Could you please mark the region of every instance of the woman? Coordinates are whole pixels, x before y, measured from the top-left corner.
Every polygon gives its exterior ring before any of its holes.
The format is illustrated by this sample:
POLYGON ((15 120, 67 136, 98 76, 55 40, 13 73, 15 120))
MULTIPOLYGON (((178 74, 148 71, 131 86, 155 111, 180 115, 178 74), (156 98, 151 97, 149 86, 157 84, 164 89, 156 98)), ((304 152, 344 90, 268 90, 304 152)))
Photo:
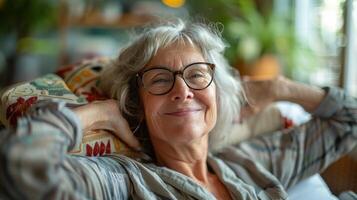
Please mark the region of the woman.
POLYGON ((299 104, 314 115, 313 119, 302 126, 268 135, 221 149, 214 148, 225 139, 234 119, 239 113, 242 93, 239 81, 234 78, 226 61, 222 55, 225 46, 218 33, 213 29, 201 24, 191 24, 179 21, 169 24, 165 24, 146 30, 127 47, 122 50, 116 62, 102 76, 102 87, 115 99, 119 100, 119 105, 113 100, 103 101, 77 108, 73 112, 60 103, 50 102, 38 106, 31 115, 20 120, 14 134, 9 133, 1 134, 1 186, 5 196, 17 199, 53 199, 233 199, 287 199, 286 190, 300 180, 324 169, 335 160, 352 149, 356 143, 357 101, 339 90, 331 88, 321 89, 293 82, 284 78, 249 84, 249 97, 258 105, 277 100, 288 100, 299 104), (81 141, 83 129, 109 129, 135 149, 140 149, 152 156, 150 161, 141 162, 119 155, 100 157, 88 157, 72 156, 65 154, 81 141), (129 126, 136 127, 133 135, 130 130, 129 126))

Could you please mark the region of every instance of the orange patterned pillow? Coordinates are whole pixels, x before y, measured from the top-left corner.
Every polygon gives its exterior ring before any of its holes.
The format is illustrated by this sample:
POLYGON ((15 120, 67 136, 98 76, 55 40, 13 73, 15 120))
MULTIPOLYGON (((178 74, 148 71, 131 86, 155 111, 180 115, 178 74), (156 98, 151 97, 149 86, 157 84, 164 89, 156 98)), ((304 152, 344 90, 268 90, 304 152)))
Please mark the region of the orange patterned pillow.
MULTIPOLYGON (((96 58, 98 59, 85 60, 73 65, 69 65, 62 68, 56 74, 49 74, 29 82, 22 83, 11 86, 1 92, 0 95, 1 99, 0 104, 0 121, 7 127, 15 124, 18 118, 22 116, 28 111, 30 107, 36 104, 39 100, 54 99, 62 100, 71 106, 76 106, 83 105, 96 100, 104 100, 106 98, 98 88, 98 80, 100 73, 104 67, 110 64, 111 60, 106 58, 96 58)), ((100 156, 114 153, 118 153, 133 157, 142 157, 142 155, 130 149, 121 141, 110 133, 104 130, 96 130, 85 133, 81 143, 72 150, 69 154, 92 156, 100 156)))
POLYGON ((56 73, 61 77, 62 77, 65 82, 71 91, 78 96, 85 98, 89 102, 97 100, 102 100, 107 99, 103 93, 98 87, 99 83, 99 78, 100 74, 105 67, 111 64, 111 59, 103 57, 85 60, 78 63, 62 67, 56 73))
POLYGON ((142 158, 145 156, 139 152, 134 151, 112 134, 104 130, 96 130, 94 131, 89 131, 84 134, 82 141, 79 146, 75 147, 70 153, 75 155, 96 156, 101 156, 110 154, 114 153, 118 153, 129 157, 136 158, 142 158))

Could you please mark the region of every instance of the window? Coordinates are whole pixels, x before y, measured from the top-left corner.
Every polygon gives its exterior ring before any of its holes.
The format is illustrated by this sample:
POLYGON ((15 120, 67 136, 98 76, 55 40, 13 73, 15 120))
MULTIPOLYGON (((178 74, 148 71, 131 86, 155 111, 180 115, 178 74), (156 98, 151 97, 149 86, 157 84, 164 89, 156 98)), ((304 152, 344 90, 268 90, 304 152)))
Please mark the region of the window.
POLYGON ((357 5, 357 1, 355 0, 347 0, 346 3, 346 13, 347 11, 346 19, 347 23, 345 24, 347 25, 346 30, 347 34, 346 35, 346 47, 345 60, 344 77, 343 86, 351 95, 356 96, 357 96, 357 57, 355 56, 357 51, 357 40, 356 36, 357 32, 357 11, 356 9, 357 5))
MULTIPOLYGON (((356 9, 357 4, 357 0, 295 0, 296 22, 296 33, 299 37, 301 41, 305 41, 315 54, 315 62, 305 62, 311 66, 305 66, 297 67, 295 78, 299 80, 305 80, 313 84, 320 85, 338 85, 343 87, 352 95, 357 96, 357 57, 352 53, 357 51, 357 40, 355 35, 357 34, 357 13, 356 9)), ((301 63, 304 63, 304 57, 301 57, 301 63)))

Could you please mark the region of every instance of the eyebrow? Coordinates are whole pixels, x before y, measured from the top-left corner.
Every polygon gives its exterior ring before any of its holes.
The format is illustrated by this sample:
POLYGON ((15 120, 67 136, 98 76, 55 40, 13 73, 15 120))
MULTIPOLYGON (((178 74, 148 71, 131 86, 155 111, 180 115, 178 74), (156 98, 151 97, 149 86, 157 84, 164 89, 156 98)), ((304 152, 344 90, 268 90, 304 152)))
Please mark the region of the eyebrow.
MULTIPOLYGON (((148 70, 157 68, 166 69, 172 71, 173 71, 169 66, 161 65, 152 65, 148 66, 145 66, 143 70, 143 71, 147 71, 148 70)), ((206 63, 206 61, 196 61, 192 62, 183 66, 180 70, 179 68, 179 71, 182 70, 188 66, 192 64, 199 63, 206 63)), ((177 71, 176 69, 175 71, 177 71)))
POLYGON ((144 71, 151 69, 158 68, 162 68, 170 70, 171 69, 167 66, 163 65, 153 65, 145 67, 144 68, 143 72, 144 71))

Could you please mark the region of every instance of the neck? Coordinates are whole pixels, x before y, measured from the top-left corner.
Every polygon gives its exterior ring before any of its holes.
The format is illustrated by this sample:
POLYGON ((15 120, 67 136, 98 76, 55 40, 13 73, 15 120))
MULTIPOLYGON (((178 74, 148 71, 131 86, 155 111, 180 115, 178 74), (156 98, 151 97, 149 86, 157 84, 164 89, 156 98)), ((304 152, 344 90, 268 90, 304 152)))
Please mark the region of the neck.
POLYGON ((190 143, 182 144, 173 144, 158 140, 152 140, 158 164, 169 168, 179 172, 191 178, 206 187, 208 185, 210 176, 207 167, 208 143, 208 136, 204 136, 204 137, 190 143))

